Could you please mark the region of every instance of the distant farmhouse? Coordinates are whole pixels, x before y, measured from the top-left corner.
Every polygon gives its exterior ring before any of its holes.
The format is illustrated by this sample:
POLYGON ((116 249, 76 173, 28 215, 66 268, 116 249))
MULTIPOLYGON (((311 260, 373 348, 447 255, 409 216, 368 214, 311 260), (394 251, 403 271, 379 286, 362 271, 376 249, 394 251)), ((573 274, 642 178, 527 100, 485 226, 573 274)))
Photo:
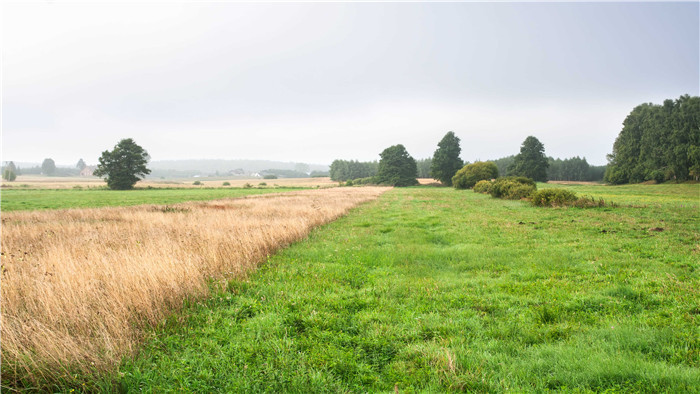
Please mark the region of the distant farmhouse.
POLYGON ((84 177, 88 177, 93 176, 93 172, 96 170, 97 166, 87 166, 80 171, 80 176, 84 177))

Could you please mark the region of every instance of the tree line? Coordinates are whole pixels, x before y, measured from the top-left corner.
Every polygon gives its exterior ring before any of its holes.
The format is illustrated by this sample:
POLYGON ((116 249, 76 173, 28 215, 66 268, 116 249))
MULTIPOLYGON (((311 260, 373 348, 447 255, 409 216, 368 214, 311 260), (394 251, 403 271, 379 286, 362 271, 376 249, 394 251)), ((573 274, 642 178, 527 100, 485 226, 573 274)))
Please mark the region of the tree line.
POLYGON ((612 153, 608 155, 609 164, 605 176, 605 181, 612 184, 635 183, 653 180, 659 182, 670 180, 683 181, 700 178, 700 97, 684 95, 675 100, 667 99, 661 105, 650 103, 641 104, 633 109, 623 122, 623 128, 614 143, 612 153))
POLYGON ((373 177, 377 175, 379 168, 379 164, 377 161, 367 162, 363 162, 352 160, 334 160, 330 167, 329 173, 331 180, 339 182, 363 178, 373 177))
POLYGON ((81 157, 75 167, 57 167, 54 160, 50 158, 45 158, 40 166, 21 168, 12 161, 7 162, 2 167, 1 171, 3 180, 10 181, 14 181, 18 175, 39 175, 64 177, 71 176, 78 176, 82 170, 87 166, 81 157))

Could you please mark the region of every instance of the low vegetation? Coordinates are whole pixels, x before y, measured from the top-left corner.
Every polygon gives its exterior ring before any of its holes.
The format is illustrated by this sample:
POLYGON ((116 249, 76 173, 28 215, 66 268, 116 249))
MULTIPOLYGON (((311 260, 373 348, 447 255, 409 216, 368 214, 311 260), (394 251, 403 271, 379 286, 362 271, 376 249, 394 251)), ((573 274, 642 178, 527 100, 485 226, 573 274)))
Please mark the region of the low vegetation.
POLYGON ((492 197, 497 198, 513 200, 528 198, 535 192, 537 188, 535 183, 532 179, 525 177, 502 177, 493 181, 489 188, 489 193, 492 197))
POLYGON ((49 389, 49 383, 76 386, 87 376, 113 370, 124 355, 133 355, 143 337, 143 328, 161 323, 172 311, 205 296, 219 278, 239 278, 276 250, 302 238, 314 227, 337 218, 358 204, 376 198, 387 188, 367 188, 311 190, 267 196, 188 203, 170 206, 144 205, 137 207, 47 211, 3 212, 2 250, 2 383, 4 387, 49 389))
POLYGON ((698 272, 700 203, 696 185, 623 186, 551 186, 607 200, 611 198, 625 203, 617 208, 544 210, 523 202, 494 199, 480 194, 433 187, 395 189, 336 222, 312 232, 312 236, 270 258, 262 269, 162 324, 138 359, 124 361, 118 376, 99 381, 87 380, 86 385, 104 390, 146 391, 311 392, 458 392, 694 392, 700 385, 699 276, 698 272))
POLYGON ((581 208, 606 207, 614 207, 618 205, 613 202, 607 202, 602 198, 598 198, 587 196, 577 196, 575 192, 565 189, 547 188, 534 192, 530 197, 531 201, 534 206, 545 207, 562 207, 571 206, 581 208))
POLYGON ((534 192, 531 197, 533 205, 538 206, 552 207, 553 206, 565 206, 570 205, 577 200, 576 193, 566 189, 553 189, 549 188, 534 192))
POLYGON ((474 187, 477 182, 484 180, 489 180, 498 178, 498 169, 494 162, 476 162, 474 163, 468 164, 455 173, 451 183, 456 189, 469 189, 474 187))

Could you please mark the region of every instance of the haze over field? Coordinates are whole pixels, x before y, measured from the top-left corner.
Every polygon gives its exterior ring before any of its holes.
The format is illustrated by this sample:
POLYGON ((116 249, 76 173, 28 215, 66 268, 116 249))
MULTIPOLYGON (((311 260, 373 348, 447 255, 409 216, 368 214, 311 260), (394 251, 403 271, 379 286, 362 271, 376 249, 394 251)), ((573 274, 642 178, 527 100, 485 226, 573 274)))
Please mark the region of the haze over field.
POLYGON ((515 154, 526 135, 535 135, 544 143, 547 155, 558 157, 585 156, 591 164, 604 164, 626 116, 637 104, 699 93, 699 3, 580 3, 302 4, 166 3, 78 4, 55 1, 48 4, 9 3, 3 6, 2 160, 38 162, 49 156, 60 164, 74 164, 81 156, 90 164, 122 138, 133 137, 156 160, 209 158, 230 159, 258 159, 327 164, 338 158, 375 161, 383 148, 401 142, 415 158, 430 157, 441 137, 451 129, 463 140, 463 160, 491 159, 515 154))

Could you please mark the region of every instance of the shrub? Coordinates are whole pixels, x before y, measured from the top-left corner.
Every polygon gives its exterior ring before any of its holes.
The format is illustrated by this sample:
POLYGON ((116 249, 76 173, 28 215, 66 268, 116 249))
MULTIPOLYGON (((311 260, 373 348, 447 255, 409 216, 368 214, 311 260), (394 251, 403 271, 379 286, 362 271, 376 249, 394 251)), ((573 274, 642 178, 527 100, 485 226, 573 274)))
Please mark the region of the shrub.
POLYGON ((194 180, 193 185, 202 185, 202 183, 198 180, 196 181, 195 182, 194 180))
POLYGON ((345 184, 345 186, 353 186, 353 180, 347 180, 345 184))
POLYGON ((231 185, 230 182, 226 181, 221 185, 225 186, 229 186, 231 185))
POLYGON ((617 204, 613 202, 606 203, 603 197, 597 200, 593 197, 584 196, 575 200, 571 205, 580 208, 589 208, 604 207, 608 206, 613 207, 617 207, 617 204))
POLYGON ((267 183, 265 182, 261 182, 257 185, 260 186, 267 186, 267 183))
POLYGON ((494 198, 515 199, 527 198, 536 191, 536 185, 532 179, 524 177, 503 177, 495 180, 492 185, 489 192, 494 198))
POLYGON ((247 183, 243 185, 243 189, 244 188, 248 189, 253 187, 253 185, 249 183, 247 183))
POLYGON ((487 194, 490 193, 491 188, 493 183, 489 180, 481 180, 474 185, 473 190, 474 192, 487 194))
POLYGON ((364 178, 361 178, 355 179, 352 181, 353 185, 364 185, 375 184, 377 183, 375 178, 373 177, 368 177, 364 178))
POLYGON ((452 179, 453 186, 458 189, 464 189, 471 188, 478 182, 482 180, 489 180, 498 177, 498 169, 495 163, 491 162, 477 162, 467 165, 458 171, 452 179))
POLYGON ((551 206, 563 206, 570 205, 577 200, 576 194, 574 192, 564 189, 554 189, 550 188, 537 191, 532 195, 532 204, 536 206, 550 207, 551 206))
POLYGON ((264 174, 263 179, 278 179, 277 175, 271 174, 267 175, 265 175, 264 174))

